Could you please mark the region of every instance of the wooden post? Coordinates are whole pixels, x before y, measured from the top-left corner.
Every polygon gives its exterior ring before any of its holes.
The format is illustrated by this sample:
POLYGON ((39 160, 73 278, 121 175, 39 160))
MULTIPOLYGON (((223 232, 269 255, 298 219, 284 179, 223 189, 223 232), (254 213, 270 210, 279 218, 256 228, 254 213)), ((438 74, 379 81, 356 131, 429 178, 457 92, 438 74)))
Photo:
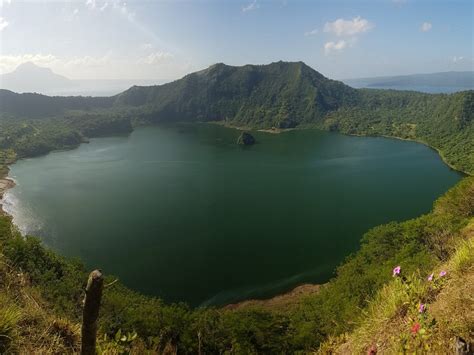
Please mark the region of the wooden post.
POLYGON ((97 323, 103 288, 103 276, 101 270, 95 270, 90 273, 86 288, 86 293, 84 301, 83 315, 83 319, 81 333, 82 333, 81 352, 82 355, 96 355, 96 343, 97 323))

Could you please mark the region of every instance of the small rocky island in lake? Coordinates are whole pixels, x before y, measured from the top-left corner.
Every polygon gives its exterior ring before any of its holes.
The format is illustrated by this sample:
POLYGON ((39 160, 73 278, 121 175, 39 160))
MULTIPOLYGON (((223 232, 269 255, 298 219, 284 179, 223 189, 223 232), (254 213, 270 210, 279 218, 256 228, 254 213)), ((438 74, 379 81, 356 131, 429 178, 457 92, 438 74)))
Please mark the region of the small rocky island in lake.
POLYGON ((246 132, 242 132, 237 141, 237 144, 242 145, 252 145, 256 143, 255 139, 250 133, 246 132))

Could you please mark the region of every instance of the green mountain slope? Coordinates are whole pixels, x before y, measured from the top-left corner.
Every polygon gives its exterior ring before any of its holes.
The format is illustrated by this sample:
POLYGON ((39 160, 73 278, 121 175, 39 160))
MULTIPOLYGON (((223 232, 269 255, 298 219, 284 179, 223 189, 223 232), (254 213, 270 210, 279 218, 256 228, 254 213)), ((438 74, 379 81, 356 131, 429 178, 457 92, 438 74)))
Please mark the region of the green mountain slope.
MULTIPOLYGON (((276 128, 311 127, 340 131, 348 134, 383 135, 420 141, 437 149, 448 164, 457 169, 474 174, 474 90, 451 94, 427 94, 405 91, 366 89, 354 89, 340 82, 328 79, 302 62, 278 62, 267 65, 247 65, 240 67, 217 64, 173 82, 157 86, 141 87, 135 86, 116 96, 103 98, 81 97, 51 97, 35 94, 18 94, 0 89, 0 124, 5 132, 7 122, 10 128, 21 119, 23 124, 35 125, 35 135, 22 140, 34 140, 41 136, 38 122, 32 123, 33 118, 63 126, 65 132, 72 129, 80 136, 90 137, 96 130, 88 127, 103 126, 99 134, 107 134, 108 124, 103 125, 102 121, 129 120, 131 124, 185 121, 219 121, 233 125, 254 128, 276 128)), ((5 143, 0 148, 9 148, 5 143)), ((114 123, 110 126, 114 132, 114 123)))
POLYGON ((2 89, 0 92, 0 120, 8 118, 43 118, 61 115, 71 110, 77 110, 88 111, 112 107, 114 100, 108 97, 70 97, 54 96, 52 97, 35 93, 30 93, 18 94, 11 91, 2 89))
POLYGON ((117 96, 117 105, 143 106, 148 117, 154 121, 172 120, 191 121, 208 121, 223 120, 243 125, 250 125, 256 127, 294 127, 299 124, 320 119, 326 114, 345 105, 357 103, 357 91, 339 82, 328 79, 301 62, 293 63, 279 62, 261 66, 249 65, 241 67, 233 67, 222 64, 216 64, 205 70, 185 76, 182 80, 160 86, 148 87, 134 87, 117 96))

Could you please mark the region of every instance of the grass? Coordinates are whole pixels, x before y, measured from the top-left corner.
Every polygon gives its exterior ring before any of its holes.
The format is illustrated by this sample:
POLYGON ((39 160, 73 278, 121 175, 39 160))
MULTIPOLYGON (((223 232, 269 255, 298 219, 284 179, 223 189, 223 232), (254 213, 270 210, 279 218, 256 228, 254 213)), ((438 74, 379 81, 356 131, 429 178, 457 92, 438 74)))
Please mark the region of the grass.
POLYGON ((0 252, 0 353, 25 354, 42 353, 46 354, 61 353, 71 353, 79 351, 79 325, 57 316, 51 309, 50 305, 43 299, 40 293, 31 283, 28 276, 15 267, 0 252))
POLYGON ((358 353, 366 351, 375 344, 378 348, 400 333, 404 323, 403 319, 409 314, 416 313, 419 301, 427 291, 427 286, 418 275, 412 275, 404 280, 398 277, 388 284, 386 284, 369 304, 366 310, 362 311, 362 314, 359 320, 359 326, 353 333, 349 341, 344 347, 351 351, 358 353))
POLYGON ((14 304, 11 300, 7 298, 5 294, 0 294, 0 353, 8 353, 11 349, 11 345, 17 342, 19 335, 17 329, 19 324, 23 317, 20 309, 14 305, 14 304))
POLYGON ((328 339, 319 347, 318 354, 336 353, 366 353, 374 349, 379 353, 453 353, 460 338, 467 343, 474 343, 474 218, 471 219, 467 226, 460 231, 456 238, 458 242, 454 251, 446 262, 440 264, 432 270, 426 270, 424 274, 416 273, 401 278, 397 277, 381 289, 362 312, 356 328, 353 332, 328 339), (421 302, 426 306, 424 313, 419 311, 421 302), (432 282, 426 279, 431 272, 434 276, 432 282), (441 271, 446 271, 446 276, 440 276, 441 271))
POLYGON ((449 268, 456 272, 463 272, 471 268, 474 264, 474 222, 472 222, 464 229, 464 233, 467 234, 467 239, 462 239, 459 243, 459 245, 456 249, 456 251, 451 259, 449 264, 449 268))

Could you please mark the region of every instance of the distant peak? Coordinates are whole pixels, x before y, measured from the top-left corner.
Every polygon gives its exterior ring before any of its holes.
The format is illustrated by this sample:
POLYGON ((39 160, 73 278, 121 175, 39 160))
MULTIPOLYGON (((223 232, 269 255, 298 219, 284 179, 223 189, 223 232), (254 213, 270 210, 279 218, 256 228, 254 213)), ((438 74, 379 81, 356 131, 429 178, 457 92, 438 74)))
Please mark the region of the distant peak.
POLYGON ((24 62, 17 66, 18 67, 14 70, 17 72, 22 71, 29 71, 27 72, 36 71, 45 71, 52 72, 50 68, 42 67, 39 66, 32 62, 24 62))
POLYGON ((37 65, 32 62, 26 62, 19 64, 17 68, 17 69, 21 68, 38 67, 37 65))

